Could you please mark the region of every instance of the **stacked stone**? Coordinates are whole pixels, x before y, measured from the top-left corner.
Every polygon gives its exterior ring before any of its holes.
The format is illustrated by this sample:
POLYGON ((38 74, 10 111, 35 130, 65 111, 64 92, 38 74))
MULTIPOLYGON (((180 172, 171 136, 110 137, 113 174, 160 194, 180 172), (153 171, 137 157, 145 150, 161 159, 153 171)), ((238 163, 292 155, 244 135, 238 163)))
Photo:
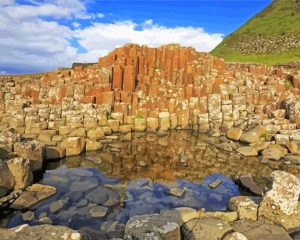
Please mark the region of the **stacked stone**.
POLYGON ((205 53, 196 52, 193 48, 187 48, 176 45, 166 45, 159 48, 152 48, 131 44, 116 49, 108 55, 99 59, 99 63, 85 67, 78 66, 73 69, 63 69, 43 74, 19 76, 1 77, 0 88, 0 129, 13 128, 24 137, 36 139, 45 144, 48 150, 48 156, 53 154, 58 158, 63 156, 65 148, 67 155, 78 154, 86 149, 95 150, 101 148, 99 141, 109 134, 119 132, 126 134, 132 131, 167 131, 171 129, 192 129, 199 132, 214 131, 217 137, 233 127, 238 127, 245 129, 254 123, 259 123, 266 126, 267 130, 273 132, 292 130, 299 128, 300 122, 300 92, 299 88, 300 76, 299 71, 286 70, 280 67, 268 67, 264 65, 252 64, 225 63, 222 59, 217 58, 205 53), (92 132, 101 132, 99 137, 92 136, 92 132), (68 149, 73 145, 77 149, 68 149))

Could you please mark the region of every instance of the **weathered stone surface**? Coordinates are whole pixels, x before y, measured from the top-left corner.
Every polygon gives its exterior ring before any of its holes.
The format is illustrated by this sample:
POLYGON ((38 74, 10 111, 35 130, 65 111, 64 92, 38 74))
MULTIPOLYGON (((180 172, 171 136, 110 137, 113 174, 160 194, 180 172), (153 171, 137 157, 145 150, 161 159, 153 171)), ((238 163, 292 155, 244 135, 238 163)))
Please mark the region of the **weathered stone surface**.
POLYGON ((130 218, 126 225, 125 229, 125 233, 124 235, 125 239, 156 239, 160 240, 165 239, 169 239, 180 240, 180 228, 178 224, 174 222, 172 222, 158 214, 148 214, 144 215, 136 216, 130 218))
POLYGON ((24 209, 28 208, 45 199, 55 194, 56 192, 56 188, 52 186, 43 185, 39 184, 34 184, 31 186, 26 188, 26 190, 15 200, 11 206, 12 208, 17 209, 24 209))
POLYGON ((264 223, 260 222, 249 222, 243 220, 239 221, 238 221, 233 224, 233 230, 243 234, 248 240, 290 240, 292 239, 285 230, 281 227, 264 223))
POLYGON ((30 164, 32 171, 39 170, 42 168, 43 161, 44 157, 44 148, 40 143, 35 140, 26 140, 24 141, 15 143, 13 147, 14 148, 14 152, 21 157, 28 159, 30 162, 30 164))
POLYGON ((227 138, 238 141, 240 138, 242 134, 242 129, 240 128, 233 128, 229 130, 228 130, 226 135, 227 137, 227 138))
POLYGON ((259 219, 267 220, 268 221, 282 226, 287 229, 291 229, 300 227, 300 205, 298 201, 300 192, 300 180, 293 175, 286 172, 280 171, 276 171, 272 173, 273 182, 272 189, 267 192, 260 204, 258 214, 259 219))
POLYGON ((258 142, 260 138, 264 134, 266 133, 266 128, 262 126, 259 125, 253 129, 245 133, 240 136, 240 140, 241 142, 250 143, 258 142))
POLYGON ((252 147, 248 146, 242 146, 244 147, 240 147, 237 149, 237 153, 238 152, 243 155, 246 156, 257 156, 258 154, 256 149, 252 147))
POLYGON ((229 209, 232 211, 236 211, 240 220, 244 220, 255 221, 257 220, 258 209, 258 205, 251 199, 249 197, 243 196, 235 196, 237 197, 232 197, 229 202, 229 209))
POLYGON ((32 171, 31 170, 30 165, 30 161, 21 157, 17 157, 7 161, 8 170, 9 169, 14 178, 15 186, 14 184, 14 189, 22 189, 30 185, 33 179, 32 171))
POLYGON ((12 189, 14 187, 15 183, 15 182, 14 178, 12 174, 7 166, 7 163, 3 161, 0 158, 0 187, 2 187, 8 189, 12 189))
POLYGON ((30 226, 26 224, 26 225, 17 226, 17 227, 9 229, 0 229, 0 238, 3 240, 42 240, 81 240, 82 238, 79 232, 73 230, 69 228, 61 226, 43 225, 34 226, 30 226))
POLYGON ((275 160, 277 161, 281 159, 283 157, 288 153, 286 148, 282 147, 283 146, 276 144, 272 144, 274 145, 271 145, 266 149, 262 151, 262 155, 266 158, 271 160, 275 160))
POLYGON ((194 219, 184 224, 182 230, 182 234, 184 239, 191 240, 213 240, 222 239, 226 234, 232 230, 232 229, 228 223, 222 220, 215 218, 202 218, 200 219, 194 219))

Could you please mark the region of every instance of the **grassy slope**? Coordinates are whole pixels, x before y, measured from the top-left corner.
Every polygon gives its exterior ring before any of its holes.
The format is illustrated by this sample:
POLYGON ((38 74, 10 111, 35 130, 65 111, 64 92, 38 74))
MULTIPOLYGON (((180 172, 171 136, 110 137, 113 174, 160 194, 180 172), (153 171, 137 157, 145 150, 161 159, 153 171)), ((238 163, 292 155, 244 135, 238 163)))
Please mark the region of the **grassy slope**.
POLYGON ((248 37, 246 36, 254 37, 262 34, 265 38, 272 37, 279 37, 283 34, 288 33, 293 33, 300 34, 300 0, 276 0, 262 11, 251 19, 236 31, 225 38, 222 43, 215 48, 211 53, 221 57, 228 61, 253 62, 259 62, 269 64, 285 63, 293 61, 300 61, 300 47, 291 50, 291 51, 280 54, 241 55, 238 51, 232 51, 228 46, 235 42, 248 37))

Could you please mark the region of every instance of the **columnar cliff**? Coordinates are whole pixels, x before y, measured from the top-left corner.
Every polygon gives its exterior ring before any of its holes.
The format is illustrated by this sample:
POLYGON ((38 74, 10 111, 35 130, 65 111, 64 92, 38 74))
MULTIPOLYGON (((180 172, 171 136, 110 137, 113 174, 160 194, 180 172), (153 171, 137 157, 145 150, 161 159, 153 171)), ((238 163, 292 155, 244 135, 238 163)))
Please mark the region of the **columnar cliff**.
POLYGON ((273 133, 296 130, 300 123, 300 113, 299 92, 300 80, 299 71, 291 69, 285 70, 279 67, 270 67, 263 65, 253 65, 225 63, 222 59, 203 53, 196 52, 193 48, 186 48, 175 45, 168 45, 157 48, 152 48, 130 44, 115 50, 108 55, 99 59, 99 63, 86 67, 78 66, 73 69, 63 69, 39 75, 17 76, 2 76, 0 93, 1 129, 13 128, 24 137, 36 139, 49 146, 67 149, 67 155, 80 154, 84 149, 91 150, 99 149, 100 145, 97 140, 111 132, 129 133, 133 130, 138 131, 158 131, 163 132, 172 129, 192 129, 198 132, 210 131, 213 135, 218 136, 224 134, 233 127, 248 128, 255 124, 263 124, 268 131, 273 133))

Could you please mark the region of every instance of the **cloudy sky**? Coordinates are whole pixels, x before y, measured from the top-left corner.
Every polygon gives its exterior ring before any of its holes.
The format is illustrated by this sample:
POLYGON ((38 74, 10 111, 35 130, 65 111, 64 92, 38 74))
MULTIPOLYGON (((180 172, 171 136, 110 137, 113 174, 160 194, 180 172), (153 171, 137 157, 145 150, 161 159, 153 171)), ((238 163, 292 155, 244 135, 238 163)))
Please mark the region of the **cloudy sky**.
POLYGON ((96 62, 99 57, 106 54, 113 49, 128 43, 146 44, 155 47, 168 43, 177 43, 187 46, 192 46, 199 51, 211 51, 228 34, 236 29, 248 19, 269 4, 272 0, 192 0, 188 1, 162 0, 70 0, 0 0, 0 73, 28 73, 52 70, 62 66, 68 67, 74 62, 96 62))

